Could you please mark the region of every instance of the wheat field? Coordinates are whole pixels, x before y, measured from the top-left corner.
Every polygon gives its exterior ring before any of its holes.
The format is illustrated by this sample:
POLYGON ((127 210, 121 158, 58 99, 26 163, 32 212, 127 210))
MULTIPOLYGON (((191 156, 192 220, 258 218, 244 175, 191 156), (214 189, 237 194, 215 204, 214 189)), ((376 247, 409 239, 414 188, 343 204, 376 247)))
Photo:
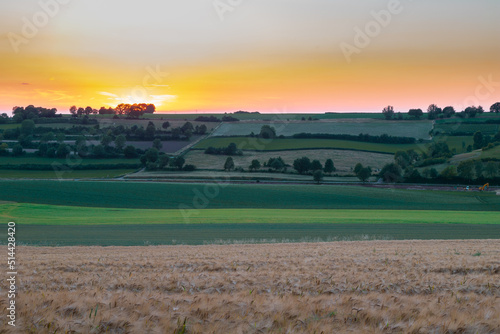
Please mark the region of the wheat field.
MULTIPOLYGON (((500 240, 435 241, 376 241, 287 244, 132 247, 19 247, 17 251, 18 272, 17 321, 16 330, 9 329, 4 316, 0 318, 0 333, 313 333, 500 333, 500 240)), ((1 293, 2 310, 7 306, 6 293, 1 293)), ((2 292, 8 286, 2 279, 2 292)))

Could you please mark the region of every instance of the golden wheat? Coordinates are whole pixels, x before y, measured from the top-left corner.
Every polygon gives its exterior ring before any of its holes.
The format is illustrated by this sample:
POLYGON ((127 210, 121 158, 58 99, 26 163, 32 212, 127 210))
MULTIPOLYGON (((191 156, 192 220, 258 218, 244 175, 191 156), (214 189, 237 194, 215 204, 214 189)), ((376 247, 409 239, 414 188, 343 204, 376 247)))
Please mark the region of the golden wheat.
MULTIPOLYGON (((130 247, 19 247, 17 257, 19 263, 17 309, 17 332, 31 333, 175 333, 277 333, 431 333, 500 333, 500 240, 476 241, 380 241, 297 244, 130 247)), ((1 333, 12 332, 3 316, 0 322, 1 333)), ((6 305, 6 294, 1 295, 2 310, 6 305)), ((2 291, 7 286, 2 280, 2 291)))

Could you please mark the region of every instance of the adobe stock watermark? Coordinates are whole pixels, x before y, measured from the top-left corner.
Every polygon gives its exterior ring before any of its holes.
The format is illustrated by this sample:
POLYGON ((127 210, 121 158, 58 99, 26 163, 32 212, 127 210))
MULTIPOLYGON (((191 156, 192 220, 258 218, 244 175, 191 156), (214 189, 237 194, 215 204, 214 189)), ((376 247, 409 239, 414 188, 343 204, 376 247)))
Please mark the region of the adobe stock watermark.
MULTIPOLYGON (((222 189, 227 187, 231 181, 231 176, 228 172, 220 173, 212 172, 210 176, 214 182, 203 186, 193 188, 193 198, 191 203, 183 203, 178 206, 185 223, 191 223, 191 217, 200 214, 200 210, 208 208, 211 201, 215 199, 220 193, 222 189)), ((244 150, 263 150, 268 145, 275 140, 275 137, 271 135, 272 130, 266 127, 263 136, 253 137, 248 137, 239 145, 239 149, 244 150)), ((266 124, 275 129, 276 134, 284 130, 285 127, 290 123, 286 114, 286 107, 284 110, 276 114, 270 122, 266 124)))
POLYGON ((358 26, 354 27, 355 35, 352 44, 344 42, 340 43, 340 48, 347 62, 351 64, 353 55, 359 54, 370 45, 373 39, 377 37, 382 33, 383 29, 388 27, 392 21, 394 16, 401 14, 404 10, 404 6, 400 0, 389 0, 387 7, 388 8, 377 11, 373 10, 370 13, 373 19, 369 21, 361 28, 358 26))
POLYGON ((40 10, 34 13, 30 20, 28 17, 21 17, 22 25, 20 34, 10 32, 6 35, 15 53, 19 53, 21 45, 26 44, 31 40, 37 36, 41 29, 47 26, 51 19, 58 15, 61 9, 61 6, 69 4, 72 0, 40 0, 38 3, 40 10))
POLYGON ((221 22, 225 20, 225 15, 232 12, 244 2, 244 0, 214 0, 213 3, 214 8, 221 22))

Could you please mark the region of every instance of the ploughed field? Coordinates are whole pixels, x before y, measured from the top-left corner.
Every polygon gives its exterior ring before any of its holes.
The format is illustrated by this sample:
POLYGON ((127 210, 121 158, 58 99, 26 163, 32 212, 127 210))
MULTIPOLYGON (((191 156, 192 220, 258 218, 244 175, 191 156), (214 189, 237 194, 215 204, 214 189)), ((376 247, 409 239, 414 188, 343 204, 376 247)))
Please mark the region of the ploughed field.
MULTIPOLYGON (((500 331, 500 240, 436 241, 375 241, 304 244, 121 247, 18 247, 18 264, 17 331, 27 333, 291 333, 432 333, 495 333, 500 331)), ((0 320, 1 331, 8 333, 6 321, 0 320)), ((0 296, 2 305, 6 305, 6 293, 0 296)), ((5 289, 6 280, 2 280, 1 287, 5 289)))

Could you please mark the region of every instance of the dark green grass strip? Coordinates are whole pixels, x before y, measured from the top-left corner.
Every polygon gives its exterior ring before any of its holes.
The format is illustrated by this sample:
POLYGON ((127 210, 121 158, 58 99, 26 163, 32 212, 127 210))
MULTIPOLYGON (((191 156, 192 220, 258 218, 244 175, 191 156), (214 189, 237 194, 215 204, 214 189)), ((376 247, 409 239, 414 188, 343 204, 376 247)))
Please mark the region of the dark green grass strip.
MULTIPOLYGON (((45 226, 27 225, 18 227, 16 235, 18 244, 24 245, 47 246, 73 246, 77 245, 114 246, 171 245, 175 244, 198 245, 204 244, 245 242, 250 243, 275 242, 294 242, 350 240, 401 240, 418 239, 422 240, 437 239, 500 239, 500 225, 439 224, 303 224, 202 224, 194 225, 176 224, 174 225, 138 225, 116 226, 103 225, 89 226, 45 226)), ((1 232, 1 240, 6 240, 6 236, 1 232)))
POLYGON ((0 201, 71 206, 122 208, 169 209, 178 209, 180 205, 187 208, 194 207, 198 209, 237 208, 286 209, 357 209, 422 210, 489 211, 500 211, 500 197, 490 192, 452 192, 370 188, 372 187, 312 185, 245 185, 183 184, 116 182, 87 182, 31 181, 0 181, 0 201))

